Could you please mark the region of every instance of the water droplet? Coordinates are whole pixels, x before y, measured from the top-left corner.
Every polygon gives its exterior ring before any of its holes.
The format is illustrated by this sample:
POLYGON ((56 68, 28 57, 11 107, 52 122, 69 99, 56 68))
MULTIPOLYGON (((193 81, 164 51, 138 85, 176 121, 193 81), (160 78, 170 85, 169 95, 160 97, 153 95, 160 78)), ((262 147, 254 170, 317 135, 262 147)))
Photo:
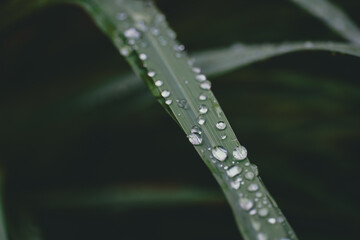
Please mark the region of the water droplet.
POLYGON ((242 170, 243 169, 238 166, 234 166, 228 170, 226 171, 228 172, 226 172, 229 177, 233 177, 241 173, 242 170))
POLYGON ((257 236, 257 240, 268 240, 268 237, 263 233, 259 233, 257 236))
POLYGON ((240 181, 233 181, 232 183, 231 181, 231 186, 232 188, 237 190, 238 189, 239 189, 241 184, 240 181))
POLYGON ((152 27, 151 32, 154 36, 158 36, 159 34, 159 29, 157 28, 153 28, 152 27))
POLYGON ((199 96, 199 100, 204 101, 207 99, 206 95, 204 94, 200 94, 199 96))
POLYGON ((128 57, 131 51, 132 51, 130 47, 126 46, 122 47, 120 50, 120 54, 125 57, 128 57))
POLYGON ((196 125, 192 127, 191 132, 191 133, 195 133, 202 134, 202 130, 198 125, 197 127, 196 125))
POLYGON ((197 133, 190 133, 192 134, 188 135, 188 138, 190 142, 194 145, 200 145, 202 142, 202 138, 201 134, 197 133))
POLYGON ((211 88, 211 82, 209 81, 205 81, 201 83, 200 86, 202 89, 206 90, 210 90, 211 88))
POLYGON ((222 122, 224 121, 218 121, 220 122, 216 123, 216 128, 220 130, 224 130, 226 127, 226 123, 222 122))
POLYGON ((245 173, 245 178, 249 180, 250 180, 254 179, 255 175, 253 172, 249 172, 245 173))
POLYGON ((253 183, 248 186, 248 191, 253 192, 257 191, 259 188, 257 184, 255 183, 253 183))
POLYGON ((185 46, 180 44, 181 45, 175 44, 173 47, 175 51, 180 51, 180 52, 185 50, 185 46))
POLYGON ((236 147, 233 152, 233 157, 238 160, 242 160, 246 159, 247 155, 247 151, 245 147, 241 146, 237 147, 236 147))
POLYGON ((206 80, 207 80, 206 76, 203 74, 198 74, 197 76, 196 74, 196 79, 201 82, 205 81, 206 80))
POLYGON ((239 201, 240 207, 243 208, 243 209, 248 211, 249 210, 254 206, 253 202, 250 199, 246 198, 241 198, 239 201))
POLYGON ((255 215, 257 213, 256 209, 252 209, 249 213, 251 215, 255 215))
POLYGON ((170 96, 170 91, 166 90, 163 90, 161 93, 162 97, 166 98, 170 96))
POLYGON ((150 71, 146 74, 150 77, 153 77, 157 74, 153 71, 150 71))
POLYGON ((212 154, 216 159, 220 161, 224 161, 227 157, 227 150, 224 148, 220 146, 217 146, 212 149, 212 154))
POLYGON ((200 114, 206 114, 208 112, 208 108, 204 105, 200 105, 200 106, 199 110, 200 114))
POLYGON ((172 102, 172 100, 170 99, 168 99, 164 102, 168 105, 170 105, 172 102))
POLYGON ((140 59, 144 61, 147 59, 147 55, 143 53, 142 52, 139 56, 140 59))
POLYGON ((270 224, 275 224, 276 223, 276 219, 274 218, 269 218, 268 221, 270 224))
POLYGON ((194 67, 192 68, 193 72, 198 73, 202 72, 201 71, 201 69, 197 67, 194 67))
POLYGON ((140 38, 141 35, 140 32, 139 32, 134 28, 131 28, 127 29, 124 33, 125 37, 129 39, 136 39, 140 38))
POLYGON ((198 123, 201 125, 204 125, 206 121, 203 117, 200 116, 198 119, 198 123))
POLYGON ((182 56, 182 54, 181 53, 177 53, 175 54, 176 58, 181 58, 182 56))
POLYGON ((161 36, 158 38, 158 39, 160 43, 162 46, 166 46, 167 44, 167 42, 165 38, 161 36))
POLYGON ((259 216, 264 217, 266 217, 268 215, 269 211, 267 208, 261 208, 261 210, 260 208, 258 212, 259 216))
POLYGON ((222 135, 221 138, 223 140, 224 140, 228 137, 226 135, 222 135))
POLYGON ((127 18, 127 14, 125 13, 118 13, 116 17, 118 20, 123 21, 127 18))
POLYGON ((169 29, 167 31, 168 36, 172 39, 175 39, 176 38, 176 34, 173 30, 169 29))
POLYGON ((156 86, 159 87, 163 85, 163 82, 161 80, 157 80, 155 83, 156 86))
POLYGON ((179 107, 182 108, 186 108, 187 102, 185 99, 179 99, 181 100, 176 100, 178 104, 179 107))

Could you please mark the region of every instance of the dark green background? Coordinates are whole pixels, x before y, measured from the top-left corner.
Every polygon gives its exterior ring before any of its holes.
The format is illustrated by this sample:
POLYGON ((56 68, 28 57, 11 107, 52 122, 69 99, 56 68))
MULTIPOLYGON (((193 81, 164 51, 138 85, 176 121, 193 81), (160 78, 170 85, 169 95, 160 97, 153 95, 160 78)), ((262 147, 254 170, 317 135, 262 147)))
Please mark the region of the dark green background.
MULTIPOLYGON (((96 189, 108 186, 130 189, 149 188, 171 190, 188 187, 212 190, 221 195, 221 190, 181 130, 155 101, 145 87, 90 109, 83 109, 74 104, 76 99, 113 78, 131 70, 108 39, 97 29, 84 11, 72 6, 58 6, 36 13, 0 32, 0 157, 6 171, 6 208, 10 223, 16 231, 21 231, 20 216, 29 211, 41 227, 45 240, 76 239, 222 239, 240 239, 229 207, 223 199, 201 203, 144 205, 119 211, 106 209, 48 208, 38 203, 34 195, 80 189, 96 189)), ((261 177, 294 228, 300 239, 357 239, 360 213, 358 188, 360 119, 359 58, 324 52, 305 52, 286 55, 252 65, 213 79, 213 90, 241 143, 247 147, 250 159, 259 167, 261 177)), ((289 1, 229 1, 200 0, 172 1, 161 0, 156 2, 190 53, 240 42, 251 44, 288 41, 321 40, 344 41, 323 24, 289 1)), ((356 23, 360 24, 359 1, 337 0, 356 23)))

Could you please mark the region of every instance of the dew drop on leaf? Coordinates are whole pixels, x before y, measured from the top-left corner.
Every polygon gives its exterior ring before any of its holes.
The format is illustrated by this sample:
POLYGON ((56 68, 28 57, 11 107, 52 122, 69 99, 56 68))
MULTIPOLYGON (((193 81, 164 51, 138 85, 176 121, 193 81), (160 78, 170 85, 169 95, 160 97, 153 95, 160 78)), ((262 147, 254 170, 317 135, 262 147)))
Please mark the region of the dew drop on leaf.
POLYGON ((208 79, 206 77, 204 74, 198 74, 197 76, 196 74, 196 79, 201 82, 203 82, 208 79))
POLYGON ((161 80, 157 80, 155 83, 156 86, 159 87, 163 85, 163 82, 161 80))
POLYGON ((245 147, 243 146, 238 146, 240 147, 236 147, 233 152, 233 157, 237 160, 242 160, 246 159, 247 155, 247 151, 245 147))
POLYGON ((139 56, 139 58, 143 61, 147 60, 147 55, 143 53, 142 52, 139 56))
POLYGON ((202 114, 206 114, 208 112, 208 108, 204 105, 200 105, 199 109, 199 113, 202 114))
POLYGON ((253 183, 248 186, 248 191, 253 192, 257 191, 259 188, 257 184, 255 183, 253 183))
POLYGON ((192 134, 188 135, 188 138, 190 142, 194 145, 200 145, 202 142, 202 138, 201 134, 197 133, 190 133, 192 134))
POLYGON ((204 94, 200 94, 199 96, 199 100, 204 101, 207 99, 206 95, 204 94))
POLYGON ((212 154, 216 159, 220 161, 224 161, 227 157, 227 150, 221 146, 217 146, 212 149, 212 154))
POLYGON ((198 122, 200 125, 204 125, 206 121, 205 118, 204 118, 200 116, 198 119, 198 122))
POLYGON ((172 102, 172 100, 170 99, 168 99, 164 102, 168 105, 170 105, 172 102))
POLYGON ((140 32, 139 32, 134 28, 131 28, 127 29, 124 33, 125 37, 129 39, 139 39, 141 35, 140 32))
POLYGON ((170 96, 170 91, 166 90, 163 90, 161 93, 162 97, 166 98, 170 96))
POLYGON ((153 77, 157 74, 153 71, 150 71, 146 74, 150 77, 153 77))
POLYGON ((216 128, 220 130, 224 130, 226 127, 226 123, 222 122, 224 121, 220 121, 216 123, 216 128))
POLYGON ((211 82, 209 81, 205 81, 201 83, 200 86, 202 89, 206 90, 210 90, 211 88, 211 82))
POLYGON ((247 211, 251 209, 254 205, 253 201, 249 200, 251 199, 245 198, 240 198, 239 203, 240 207, 247 211))
POLYGON ((226 171, 228 172, 226 172, 229 177, 231 178, 241 173, 242 169, 242 168, 238 166, 234 166, 228 170, 226 171))
POLYGON ((253 180, 255 176, 256 175, 252 172, 249 172, 245 173, 245 178, 249 180, 253 180))

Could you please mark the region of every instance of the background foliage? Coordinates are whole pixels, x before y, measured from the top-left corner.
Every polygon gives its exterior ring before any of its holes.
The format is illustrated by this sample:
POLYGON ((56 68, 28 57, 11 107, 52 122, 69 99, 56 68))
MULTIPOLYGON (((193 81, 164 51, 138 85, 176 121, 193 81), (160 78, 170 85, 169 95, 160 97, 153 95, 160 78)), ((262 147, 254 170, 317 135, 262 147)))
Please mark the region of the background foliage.
MULTIPOLYGON (((0 68, 1 161, 6 165, 6 200, 11 229, 18 234, 18 239, 65 239, 137 239, 148 236, 161 239, 240 239, 229 208, 218 186, 195 153, 191 145, 184 141, 184 135, 151 96, 145 85, 135 91, 91 107, 83 107, 78 99, 122 74, 127 74, 130 70, 111 44, 94 25, 85 13, 72 5, 48 9, 33 15, 0 33, 0 68), (88 199, 88 204, 77 204, 69 198, 78 194, 79 198, 88 199), (183 162, 168 172, 169 162, 183 162), (131 194, 142 197, 135 201, 131 194), (166 199, 169 194, 175 198, 166 199)), ((213 79, 213 90, 239 138, 247 147, 253 162, 259 166, 262 178, 301 239, 334 239, 353 238, 356 233, 360 209, 357 203, 360 199, 356 186, 358 163, 357 149, 359 142, 359 105, 358 58, 323 52, 298 52, 255 64, 213 79)), ((290 2, 282 1, 216 1, 184 1, 161 1, 156 2, 190 53, 208 49, 228 46, 236 42, 252 44, 270 42, 319 40, 343 41, 340 37, 328 30, 324 24, 290 2)), ((360 23, 357 1, 333 1, 341 5, 356 23, 360 23)))

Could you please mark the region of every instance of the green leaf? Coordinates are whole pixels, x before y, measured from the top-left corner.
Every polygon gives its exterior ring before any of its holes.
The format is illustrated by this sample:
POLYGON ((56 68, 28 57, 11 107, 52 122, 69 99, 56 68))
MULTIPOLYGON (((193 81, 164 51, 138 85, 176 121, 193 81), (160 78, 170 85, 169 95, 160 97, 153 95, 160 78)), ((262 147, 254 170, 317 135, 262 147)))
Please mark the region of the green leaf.
POLYGON ((300 6, 316 17, 323 21, 329 28, 340 35, 344 38, 355 44, 360 44, 360 31, 356 24, 350 19, 344 11, 329 1, 325 0, 290 0, 292 1, 300 6))
MULTIPOLYGON (((95 0, 82 3, 85 8, 94 19, 96 23, 113 41, 115 45, 126 58, 137 75, 144 80, 157 99, 179 125, 185 133, 222 188, 231 206, 239 227, 244 239, 279 239, 283 238, 297 239, 290 226, 258 176, 257 166, 252 165, 246 157, 245 150, 238 141, 218 102, 210 90, 211 84, 198 70, 183 51, 183 47, 175 39, 176 35, 168 26, 163 15, 153 6, 152 2, 132 1, 128 0, 120 1, 102 1, 95 0)), ((169 164, 169 172, 174 167, 182 162, 169 164)), ((150 160, 156 161, 156 156, 150 160)), ((164 139, 164 141, 171 141, 171 139, 164 139)))

